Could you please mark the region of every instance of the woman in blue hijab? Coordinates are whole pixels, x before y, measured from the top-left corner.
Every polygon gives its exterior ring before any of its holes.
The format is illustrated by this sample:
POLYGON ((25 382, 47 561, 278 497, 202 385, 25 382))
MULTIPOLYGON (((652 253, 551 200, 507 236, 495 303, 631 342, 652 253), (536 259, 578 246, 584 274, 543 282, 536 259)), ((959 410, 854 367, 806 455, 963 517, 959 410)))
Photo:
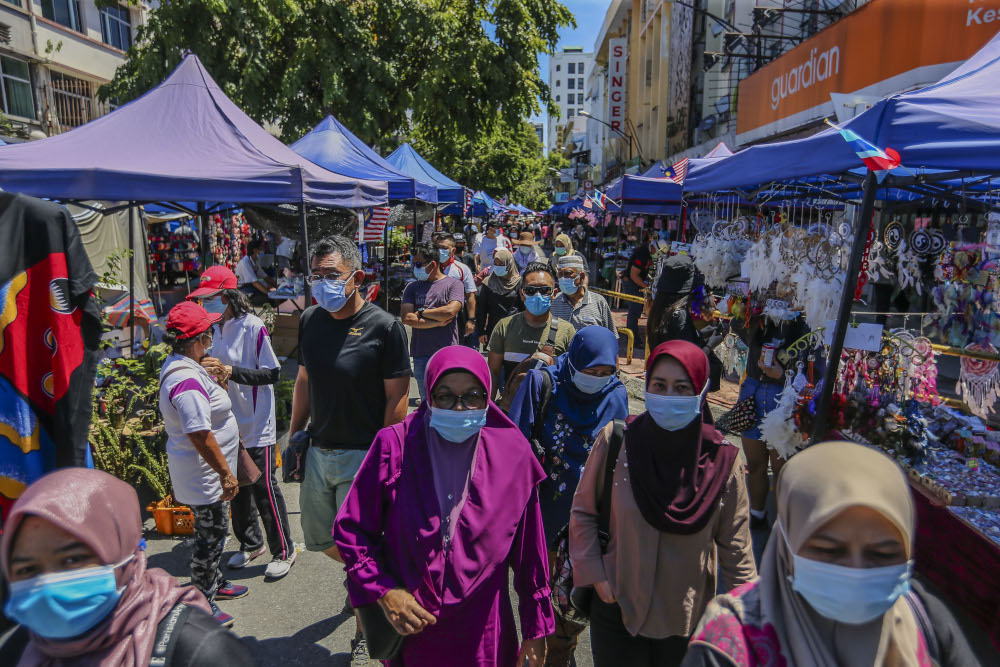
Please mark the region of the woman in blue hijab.
MULTIPOLYGON (((546 474, 538 489, 546 540, 549 545, 551 563, 555 556, 555 539, 561 528, 568 523, 575 491, 596 435, 610 421, 628 417, 628 398, 626 388, 616 375, 617 367, 618 340, 610 330, 601 326, 586 326, 574 336, 567 352, 557 358, 554 365, 528 371, 513 400, 509 414, 511 419, 535 446, 546 474)), ((579 634, 586 626, 576 626, 557 615, 556 633, 547 639, 548 651, 546 665, 568 665, 579 634)))

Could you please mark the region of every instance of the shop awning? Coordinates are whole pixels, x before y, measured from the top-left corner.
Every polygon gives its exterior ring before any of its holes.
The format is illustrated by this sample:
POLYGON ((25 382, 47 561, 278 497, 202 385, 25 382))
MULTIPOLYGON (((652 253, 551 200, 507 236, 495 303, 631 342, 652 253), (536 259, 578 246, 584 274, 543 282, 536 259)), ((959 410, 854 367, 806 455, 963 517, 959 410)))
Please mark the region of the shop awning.
POLYGON ((34 142, 5 146, 0 153, 0 189, 62 200, 98 200, 150 202, 181 201, 291 204, 302 203, 325 207, 360 208, 386 203, 388 196, 386 182, 349 177, 323 169, 295 153, 242 112, 218 87, 197 57, 190 53, 159 86, 108 114, 70 132, 34 142))
POLYGON ((659 214, 670 215, 680 213, 682 186, 665 177, 651 177, 626 174, 606 191, 606 196, 621 205, 622 212, 629 214, 659 214))
MULTIPOLYGON (((880 101, 842 126, 880 148, 892 148, 900 153, 903 168, 893 173, 905 176, 940 170, 981 174, 1000 173, 1000 52, 999 34, 966 62, 936 84, 914 91, 895 95, 880 101)), ((860 159, 836 129, 830 128, 808 138, 753 146, 714 163, 690 168, 684 190, 695 192, 715 191, 825 174, 842 174, 860 168, 860 159)))
POLYGON ((389 200, 394 202, 416 200, 434 204, 438 202, 436 186, 421 181, 398 170, 364 143, 332 116, 327 116, 313 130, 291 145, 291 149, 312 162, 336 173, 355 178, 387 182, 389 200))
POLYGON ((417 153, 409 143, 405 143, 387 157, 386 161, 399 171, 424 183, 434 185, 437 189, 438 203, 462 203, 465 195, 465 188, 458 183, 444 175, 427 162, 424 158, 417 153))

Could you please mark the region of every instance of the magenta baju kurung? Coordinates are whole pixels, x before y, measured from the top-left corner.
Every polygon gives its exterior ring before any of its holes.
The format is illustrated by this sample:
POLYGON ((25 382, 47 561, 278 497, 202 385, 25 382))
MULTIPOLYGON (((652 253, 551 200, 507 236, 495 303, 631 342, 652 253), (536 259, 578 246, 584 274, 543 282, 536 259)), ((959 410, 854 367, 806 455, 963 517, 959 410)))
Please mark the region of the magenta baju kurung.
MULTIPOLYGON (((523 639, 538 639, 554 631, 554 619, 549 597, 547 553, 536 486, 545 476, 528 443, 514 424, 492 403, 477 443, 476 438, 455 447, 477 447, 465 500, 458 511, 452 539, 447 543, 428 445, 426 421, 430 413, 426 403, 402 423, 380 430, 338 515, 333 534, 346 565, 348 590, 353 606, 373 604, 389 590, 398 586, 409 590, 420 604, 438 619, 436 624, 406 638, 401 656, 389 664, 395 666, 448 665, 513 667, 520 650, 510 596, 508 569, 513 572, 523 639)), ((428 364, 426 380, 429 389, 447 369, 472 371, 489 390, 489 373, 483 357, 471 349, 457 346, 441 350, 428 364)))

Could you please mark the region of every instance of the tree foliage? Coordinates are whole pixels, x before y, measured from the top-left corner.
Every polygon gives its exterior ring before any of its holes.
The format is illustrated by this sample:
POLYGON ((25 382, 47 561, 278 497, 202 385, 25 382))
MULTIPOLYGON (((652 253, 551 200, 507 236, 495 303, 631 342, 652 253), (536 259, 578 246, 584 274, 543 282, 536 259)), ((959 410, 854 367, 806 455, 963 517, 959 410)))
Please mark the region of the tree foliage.
POLYGON ((551 203, 549 190, 554 174, 549 170, 563 167, 567 161, 559 154, 554 152, 545 157, 542 144, 531 124, 521 119, 511 124, 500 116, 474 136, 462 137, 456 141, 438 142, 433 135, 428 136, 423 125, 416 126, 411 136, 414 148, 439 169, 457 181, 471 188, 484 191, 496 198, 507 196, 510 203, 519 203, 534 209, 546 209, 551 203))
POLYGON ((428 141, 440 146, 461 137, 478 135, 499 117, 510 125, 546 106, 554 112, 548 88, 539 75, 538 54, 555 50, 559 28, 574 23, 570 11, 557 0, 169 0, 153 10, 112 82, 101 89, 101 97, 122 102, 135 98, 163 79, 179 62, 186 49, 196 53, 228 96, 257 122, 277 124, 285 141, 296 140, 327 114, 333 114, 367 143, 386 143, 414 122, 428 141))

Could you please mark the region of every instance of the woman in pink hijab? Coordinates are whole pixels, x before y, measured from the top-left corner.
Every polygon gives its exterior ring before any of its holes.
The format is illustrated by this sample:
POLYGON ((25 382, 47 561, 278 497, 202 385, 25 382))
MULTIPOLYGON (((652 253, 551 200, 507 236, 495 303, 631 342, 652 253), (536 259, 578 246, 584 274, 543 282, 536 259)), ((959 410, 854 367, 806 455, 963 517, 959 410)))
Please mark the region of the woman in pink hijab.
POLYGON ((482 355, 469 347, 451 346, 438 351, 429 361, 425 376, 427 400, 402 423, 380 430, 339 512, 333 534, 346 566, 349 595, 354 608, 377 603, 398 633, 404 636, 401 652, 387 664, 395 666, 481 665, 542 667, 545 651, 544 638, 555 629, 548 584, 547 553, 536 486, 545 476, 526 438, 491 400, 490 371, 482 355), (509 592, 509 570, 518 596, 522 639, 520 651, 509 592))
POLYGON ((165 667, 188 667, 256 664, 242 642, 212 619, 206 598, 194 587, 180 587, 175 579, 161 569, 148 569, 137 494, 131 486, 102 471, 70 467, 50 473, 30 486, 11 508, 0 544, 0 560, 10 589, 3 612, 21 625, 0 647, 0 664, 24 666, 73 666, 128 667, 149 665, 155 648, 165 667))

